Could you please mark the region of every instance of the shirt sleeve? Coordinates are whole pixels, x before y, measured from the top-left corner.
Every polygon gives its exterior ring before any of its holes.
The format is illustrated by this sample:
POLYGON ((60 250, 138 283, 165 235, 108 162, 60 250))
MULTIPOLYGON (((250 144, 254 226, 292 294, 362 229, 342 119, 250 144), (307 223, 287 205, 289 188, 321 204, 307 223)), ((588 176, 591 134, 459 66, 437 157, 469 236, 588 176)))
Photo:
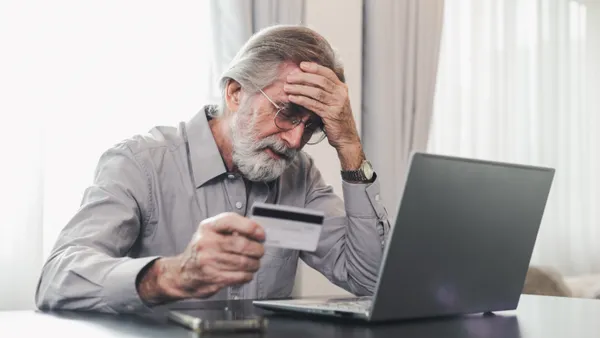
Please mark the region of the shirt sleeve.
POLYGON ((143 166, 139 164, 136 157, 125 144, 121 144, 104 153, 99 160, 93 184, 85 191, 80 208, 60 233, 52 251, 43 267, 36 291, 35 300, 38 308, 44 310, 64 309, 69 310, 87 310, 113 313, 128 312, 142 312, 150 310, 139 297, 136 287, 136 279, 140 271, 158 257, 130 258, 128 255, 140 232, 142 224, 149 218, 152 211, 149 178, 143 166))
POLYGON ((343 181, 342 186, 344 200, 335 194, 331 186, 325 183, 319 171, 310 158, 307 177, 308 187, 305 207, 324 211, 326 217, 316 252, 302 252, 301 257, 306 264, 319 271, 333 283, 356 295, 372 295, 377 281, 379 267, 382 260, 383 250, 390 227, 387 211, 382 203, 379 180, 375 177, 374 182, 366 184, 355 184, 343 181))

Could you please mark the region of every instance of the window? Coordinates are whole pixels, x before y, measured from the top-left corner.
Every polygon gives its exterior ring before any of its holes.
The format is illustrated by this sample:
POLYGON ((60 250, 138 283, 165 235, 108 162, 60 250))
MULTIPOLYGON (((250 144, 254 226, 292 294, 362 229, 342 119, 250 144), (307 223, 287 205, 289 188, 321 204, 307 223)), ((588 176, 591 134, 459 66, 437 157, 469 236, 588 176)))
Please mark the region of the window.
POLYGON ((600 49, 600 2, 563 0, 464 0, 446 2, 446 8, 439 73, 429 148, 431 152, 554 167, 557 171, 537 242, 532 263, 554 266, 566 274, 574 274, 600 271, 600 188, 598 176, 600 169, 600 103, 591 88, 598 88, 600 49))
POLYGON ((104 150, 123 139, 147 131, 154 125, 172 125, 190 118, 199 111, 208 94, 211 51, 211 38, 208 1, 163 2, 106 0, 102 1, 22 1, 0 2, 0 40, 4 43, 0 58, 0 89, 2 93, 0 108, 3 131, 0 135, 3 151, 0 169, 0 197, 2 228, 0 240, 0 268, 3 272, 0 281, 0 310, 33 307, 33 293, 41 267, 59 232, 78 208, 84 189, 91 183, 98 158, 104 150))

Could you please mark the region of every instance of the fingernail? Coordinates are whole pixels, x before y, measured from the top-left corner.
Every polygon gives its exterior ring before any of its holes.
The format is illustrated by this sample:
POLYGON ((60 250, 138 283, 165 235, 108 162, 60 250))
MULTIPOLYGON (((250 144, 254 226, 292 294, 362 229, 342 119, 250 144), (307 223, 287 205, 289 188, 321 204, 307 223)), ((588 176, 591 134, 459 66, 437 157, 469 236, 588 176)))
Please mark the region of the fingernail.
POLYGON ((301 62, 300 67, 305 69, 309 69, 310 67, 310 63, 308 62, 301 62))

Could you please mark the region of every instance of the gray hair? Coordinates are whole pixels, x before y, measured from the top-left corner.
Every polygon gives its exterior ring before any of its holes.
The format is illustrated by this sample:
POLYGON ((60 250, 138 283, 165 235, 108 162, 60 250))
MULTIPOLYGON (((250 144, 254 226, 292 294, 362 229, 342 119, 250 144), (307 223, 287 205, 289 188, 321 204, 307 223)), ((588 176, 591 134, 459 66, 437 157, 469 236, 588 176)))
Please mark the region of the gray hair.
POLYGON ((334 50, 324 37, 308 27, 292 25, 277 25, 263 29, 252 36, 238 52, 230 64, 228 69, 222 74, 219 85, 222 92, 222 101, 217 114, 222 114, 225 110, 225 93, 227 84, 232 80, 238 82, 244 90, 250 93, 256 93, 261 89, 270 85, 277 80, 282 63, 292 62, 298 65, 303 61, 310 61, 332 69, 341 81, 345 83, 344 69, 334 50))

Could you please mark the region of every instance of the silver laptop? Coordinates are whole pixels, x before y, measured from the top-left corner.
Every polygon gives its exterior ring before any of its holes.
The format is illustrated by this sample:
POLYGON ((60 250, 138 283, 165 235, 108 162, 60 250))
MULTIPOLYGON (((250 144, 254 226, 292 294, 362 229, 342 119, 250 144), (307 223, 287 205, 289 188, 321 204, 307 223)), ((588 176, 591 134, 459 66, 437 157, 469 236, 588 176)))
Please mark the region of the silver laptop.
POLYGON ((554 169, 420 153, 414 153, 411 158, 409 172, 403 185, 398 184, 403 190, 396 220, 386 244, 373 297, 276 300, 253 301, 254 306, 277 311, 292 311, 376 321, 423 318, 516 310, 554 176, 554 169))

